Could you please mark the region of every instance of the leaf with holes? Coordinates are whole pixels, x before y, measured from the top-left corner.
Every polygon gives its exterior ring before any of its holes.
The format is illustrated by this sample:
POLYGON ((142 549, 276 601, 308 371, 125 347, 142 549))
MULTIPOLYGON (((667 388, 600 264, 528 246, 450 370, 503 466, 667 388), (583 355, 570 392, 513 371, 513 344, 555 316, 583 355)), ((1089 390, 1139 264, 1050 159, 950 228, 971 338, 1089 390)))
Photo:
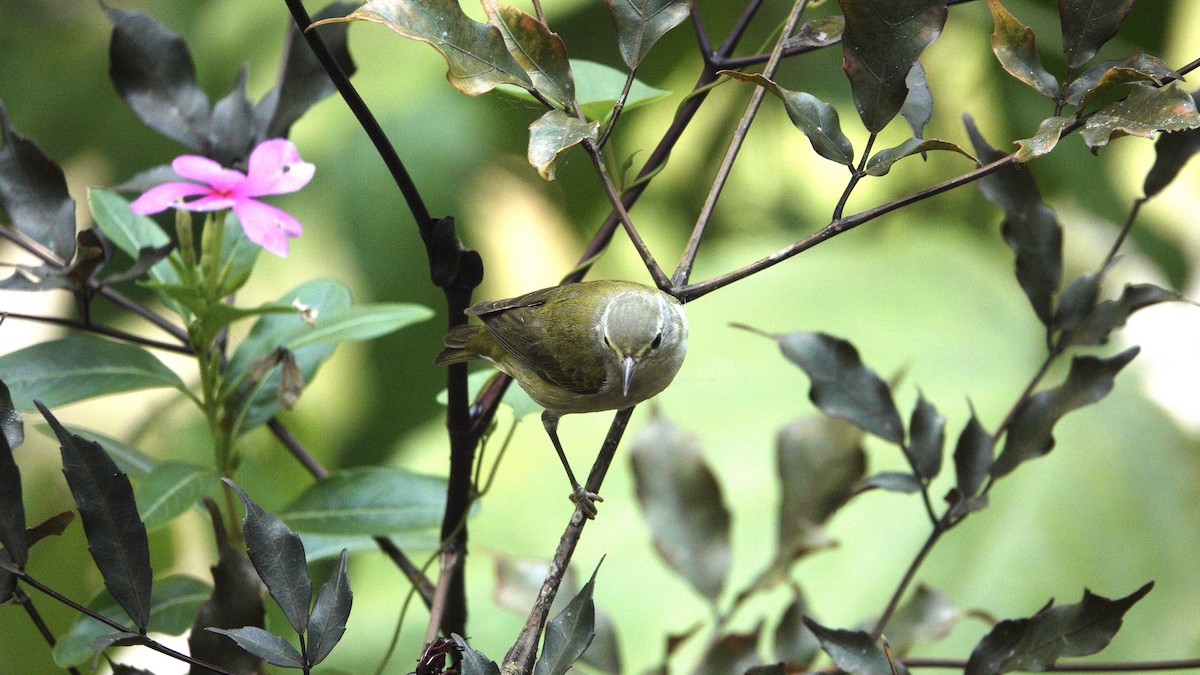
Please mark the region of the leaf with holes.
POLYGON ((1157 132, 1176 132, 1200 127, 1200 116, 1193 98, 1174 82, 1163 87, 1136 84, 1127 98, 1101 109, 1089 117, 1080 135, 1089 149, 1094 153, 1113 138, 1128 135, 1150 138, 1157 132))

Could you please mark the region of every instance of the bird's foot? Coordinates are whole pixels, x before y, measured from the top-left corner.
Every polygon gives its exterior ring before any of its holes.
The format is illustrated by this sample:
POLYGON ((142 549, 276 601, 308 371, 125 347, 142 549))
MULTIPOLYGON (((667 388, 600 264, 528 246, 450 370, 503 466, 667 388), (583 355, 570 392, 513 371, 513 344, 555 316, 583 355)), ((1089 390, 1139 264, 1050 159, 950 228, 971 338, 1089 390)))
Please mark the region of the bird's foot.
POLYGON ((597 493, 589 491, 580 485, 576 485, 574 491, 569 498, 576 506, 580 508, 585 516, 589 519, 595 519, 598 512, 595 503, 604 501, 602 497, 597 493))

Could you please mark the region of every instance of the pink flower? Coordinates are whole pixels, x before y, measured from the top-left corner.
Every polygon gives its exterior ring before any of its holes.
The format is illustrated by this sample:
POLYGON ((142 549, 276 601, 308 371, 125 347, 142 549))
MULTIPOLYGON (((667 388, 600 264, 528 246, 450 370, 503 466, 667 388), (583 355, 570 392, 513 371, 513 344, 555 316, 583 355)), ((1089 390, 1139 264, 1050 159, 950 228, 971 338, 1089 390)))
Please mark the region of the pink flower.
POLYGON ((314 175, 315 166, 302 161, 293 143, 285 139, 272 139, 261 142, 249 156, 247 173, 221 167, 216 161, 202 156, 188 155, 179 156, 172 163, 172 167, 179 176, 199 183, 185 182, 164 183, 147 191, 131 204, 132 212, 143 215, 155 214, 172 207, 197 212, 206 212, 232 209, 237 216, 247 237, 253 242, 282 257, 288 253, 288 239, 300 236, 302 229, 299 221, 284 211, 254 199, 260 196, 295 192, 306 185, 314 175), (196 196, 200 198, 184 203, 183 198, 196 196))

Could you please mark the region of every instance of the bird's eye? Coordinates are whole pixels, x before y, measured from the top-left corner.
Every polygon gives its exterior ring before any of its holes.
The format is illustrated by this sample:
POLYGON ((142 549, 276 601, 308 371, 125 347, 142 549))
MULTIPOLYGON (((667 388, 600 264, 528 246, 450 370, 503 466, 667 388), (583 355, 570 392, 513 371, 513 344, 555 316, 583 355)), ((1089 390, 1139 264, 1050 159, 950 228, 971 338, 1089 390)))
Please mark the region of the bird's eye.
POLYGON ((650 345, 652 349, 657 349, 661 345, 662 341, 662 335, 660 331, 654 338, 650 345))

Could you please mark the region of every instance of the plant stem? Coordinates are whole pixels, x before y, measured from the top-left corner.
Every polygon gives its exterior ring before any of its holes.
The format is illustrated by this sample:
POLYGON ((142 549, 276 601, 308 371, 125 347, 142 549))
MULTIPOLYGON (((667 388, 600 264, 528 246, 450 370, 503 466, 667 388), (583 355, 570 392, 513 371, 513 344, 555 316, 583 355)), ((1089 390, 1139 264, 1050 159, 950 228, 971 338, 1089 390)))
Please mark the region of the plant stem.
POLYGON ((907 589, 911 584, 918 569, 927 557, 941 536, 947 531, 941 521, 933 527, 929 536, 910 564, 900 582, 890 598, 884 610, 870 632, 871 638, 878 639, 897 608, 900 601, 907 589))

